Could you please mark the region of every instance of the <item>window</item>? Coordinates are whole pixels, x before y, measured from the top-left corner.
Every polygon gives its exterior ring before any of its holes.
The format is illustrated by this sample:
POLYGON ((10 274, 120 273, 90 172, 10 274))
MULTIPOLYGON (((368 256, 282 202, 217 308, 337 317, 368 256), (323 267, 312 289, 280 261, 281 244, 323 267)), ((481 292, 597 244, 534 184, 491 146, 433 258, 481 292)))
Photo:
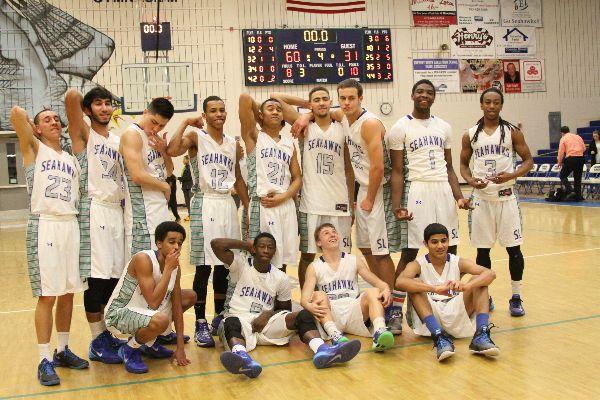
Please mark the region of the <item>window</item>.
POLYGON ((18 184, 17 171, 17 166, 16 145, 15 143, 7 142, 6 145, 7 162, 8 174, 8 184, 18 184))

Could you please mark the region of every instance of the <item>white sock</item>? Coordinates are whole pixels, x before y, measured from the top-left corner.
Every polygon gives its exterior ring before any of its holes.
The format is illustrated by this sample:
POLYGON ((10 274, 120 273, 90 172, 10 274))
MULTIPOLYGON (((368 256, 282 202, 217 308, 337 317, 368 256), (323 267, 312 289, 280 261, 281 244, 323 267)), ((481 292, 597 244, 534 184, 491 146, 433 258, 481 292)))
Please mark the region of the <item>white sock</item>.
POLYGON ((386 327, 385 318, 383 317, 376 317, 372 322, 373 327, 375 332, 381 329, 385 329, 386 327))
POLYGON ((310 340, 308 345, 314 353, 317 353, 318 349, 321 345, 325 343, 322 338, 314 338, 310 340))
POLYGON ((126 344, 132 348, 136 349, 141 347, 141 344, 136 341, 135 336, 132 336, 126 344))
POLYGON ((43 344, 38 344, 40 362, 44 359, 49 360, 47 361, 52 361, 52 357, 50 351, 50 345, 49 343, 45 343, 43 344))
POLYGON ((241 344, 235 344, 231 349, 231 351, 235 353, 238 352, 247 352, 247 350, 245 346, 241 344))
POLYGON ((104 322, 104 320, 102 320, 98 322, 93 322, 89 323, 90 328, 92 336, 92 340, 95 339, 106 330, 106 326, 104 322))
POLYGON ((323 328, 330 337, 332 341, 336 341, 340 339, 343 335, 341 331, 339 331, 334 321, 329 321, 324 324, 323 323, 323 328))
POLYGON ((57 352, 59 353, 65 350, 65 349, 68 345, 69 339, 69 332, 57 332, 57 344, 58 342, 57 348, 57 352))
POLYGON ((511 280, 511 284, 512 292, 513 295, 519 295, 519 297, 521 293, 522 281, 515 281, 511 280))

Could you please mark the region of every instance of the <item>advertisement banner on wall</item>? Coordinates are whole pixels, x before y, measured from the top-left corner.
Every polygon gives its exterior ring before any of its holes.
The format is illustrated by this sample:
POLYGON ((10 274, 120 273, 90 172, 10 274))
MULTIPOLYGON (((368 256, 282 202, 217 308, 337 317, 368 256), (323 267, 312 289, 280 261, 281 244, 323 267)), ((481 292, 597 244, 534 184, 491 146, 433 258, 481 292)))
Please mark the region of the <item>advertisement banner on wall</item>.
POLYGON ((544 60, 537 60, 521 60, 521 80, 522 92, 546 92, 544 60))
POLYGON ((470 25, 474 24, 493 25, 499 25, 500 15, 500 10, 498 0, 457 0, 457 11, 458 25, 470 25))
POLYGON ((460 93, 459 64, 459 59, 413 59, 413 73, 414 83, 422 79, 428 79, 434 84, 437 93, 460 93))
POLYGON ((465 26, 453 25, 449 27, 449 33, 451 45, 451 53, 452 57, 461 58, 495 58, 496 54, 494 37, 495 35, 493 27, 487 27, 480 25, 469 25, 465 26))
POLYGON ((521 93, 522 89, 521 85, 520 64, 520 60, 502 60, 503 64, 504 88, 504 93, 521 93))
POLYGON ((441 27, 457 24, 456 0, 410 0, 414 26, 441 27))
POLYGON ((460 70, 460 84, 462 93, 480 93, 489 88, 493 87, 503 91, 504 87, 503 78, 503 65, 501 60, 495 59, 461 59, 459 68, 460 70))
POLYGON ((524 26, 541 27, 543 26, 542 17, 542 9, 541 0, 500 0, 501 16, 501 25, 509 27, 512 26, 524 26))
POLYGON ((498 58, 513 57, 525 58, 535 56, 536 52, 536 35, 535 28, 531 27, 497 27, 495 31, 496 55, 498 58))

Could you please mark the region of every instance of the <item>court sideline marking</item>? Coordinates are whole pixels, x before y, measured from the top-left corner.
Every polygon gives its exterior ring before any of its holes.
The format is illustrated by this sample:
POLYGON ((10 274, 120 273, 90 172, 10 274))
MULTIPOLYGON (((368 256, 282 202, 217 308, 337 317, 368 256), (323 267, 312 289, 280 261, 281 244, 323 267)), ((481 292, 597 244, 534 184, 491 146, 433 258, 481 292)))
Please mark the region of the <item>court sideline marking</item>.
MULTIPOLYGON (((229 373, 225 370, 215 370, 213 371, 208 371, 168 377, 153 378, 144 380, 134 381, 128 381, 119 383, 91 386, 87 386, 76 388, 24 394, 0 397, 0 400, 17 399, 22 398, 47 396, 59 394, 88 391, 92 390, 119 387, 123 387, 151 383, 173 381, 183 379, 229 373)), ((509 333, 538 328, 554 326, 600 318, 600 314, 595 314, 587 316, 556 321, 542 323, 526 326, 504 329, 499 329, 495 334, 509 333)), ((269 368, 297 364, 311 361, 313 358, 304 358, 302 359, 291 360, 266 364, 262 364, 263 368, 269 368)), ((392 349, 400 349, 431 345, 431 340, 403 345, 395 345, 392 349)), ((358 354, 365 354, 374 352, 374 350, 370 349, 361 352, 358 354)))

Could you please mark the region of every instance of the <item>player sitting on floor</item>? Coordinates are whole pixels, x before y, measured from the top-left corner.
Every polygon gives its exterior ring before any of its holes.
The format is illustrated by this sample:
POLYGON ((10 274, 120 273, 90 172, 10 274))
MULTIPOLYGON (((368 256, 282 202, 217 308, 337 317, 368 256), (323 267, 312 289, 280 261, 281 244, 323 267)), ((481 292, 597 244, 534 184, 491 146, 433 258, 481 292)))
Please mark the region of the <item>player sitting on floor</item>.
POLYGON ((391 294, 388 285, 369 270, 365 263, 351 254, 341 251, 338 232, 331 223, 323 223, 314 232, 315 242, 324 254, 308 266, 302 291, 301 305, 315 316, 335 344, 348 341, 343 333, 367 337, 373 337, 373 350, 378 351, 383 351, 394 345, 394 335, 387 330, 384 315, 384 310, 391 302, 391 294), (361 293, 358 284, 358 275, 374 286, 361 293), (315 284, 319 290, 315 292, 315 284))
POLYGON ((254 379, 262 372, 262 367, 247 354, 258 345, 284 345, 288 343, 292 335, 297 331, 302 341, 314 351, 313 364, 318 368, 324 368, 336 363, 346 362, 355 357, 361 349, 360 341, 354 340, 329 346, 322 340, 313 316, 306 310, 291 313, 291 286, 288 276, 282 271, 272 266, 271 261, 276 251, 276 241, 271 234, 263 232, 256 236, 253 244, 233 239, 213 239, 210 243, 215 254, 225 265, 229 265, 229 276, 236 284, 223 322, 219 328, 219 337, 227 350, 221 354, 221 362, 228 371, 234 374, 243 374, 254 379), (246 250, 250 254, 235 252, 231 250, 246 250))
POLYGON ((409 293, 409 304, 407 316, 409 325, 417 335, 431 336, 437 349, 438 362, 453 355, 455 351, 451 335, 456 338, 462 338, 474 335, 469 348, 472 353, 495 357, 501 351, 490 338, 488 287, 495 278, 494 271, 481 266, 470 260, 448 253, 449 237, 447 228, 440 224, 434 223, 427 226, 424 231, 424 241, 429 253, 409 263, 396 282, 396 287, 409 293), (467 283, 461 282, 461 274, 473 275, 467 283), (472 316, 476 316, 476 326, 472 320, 472 316))

